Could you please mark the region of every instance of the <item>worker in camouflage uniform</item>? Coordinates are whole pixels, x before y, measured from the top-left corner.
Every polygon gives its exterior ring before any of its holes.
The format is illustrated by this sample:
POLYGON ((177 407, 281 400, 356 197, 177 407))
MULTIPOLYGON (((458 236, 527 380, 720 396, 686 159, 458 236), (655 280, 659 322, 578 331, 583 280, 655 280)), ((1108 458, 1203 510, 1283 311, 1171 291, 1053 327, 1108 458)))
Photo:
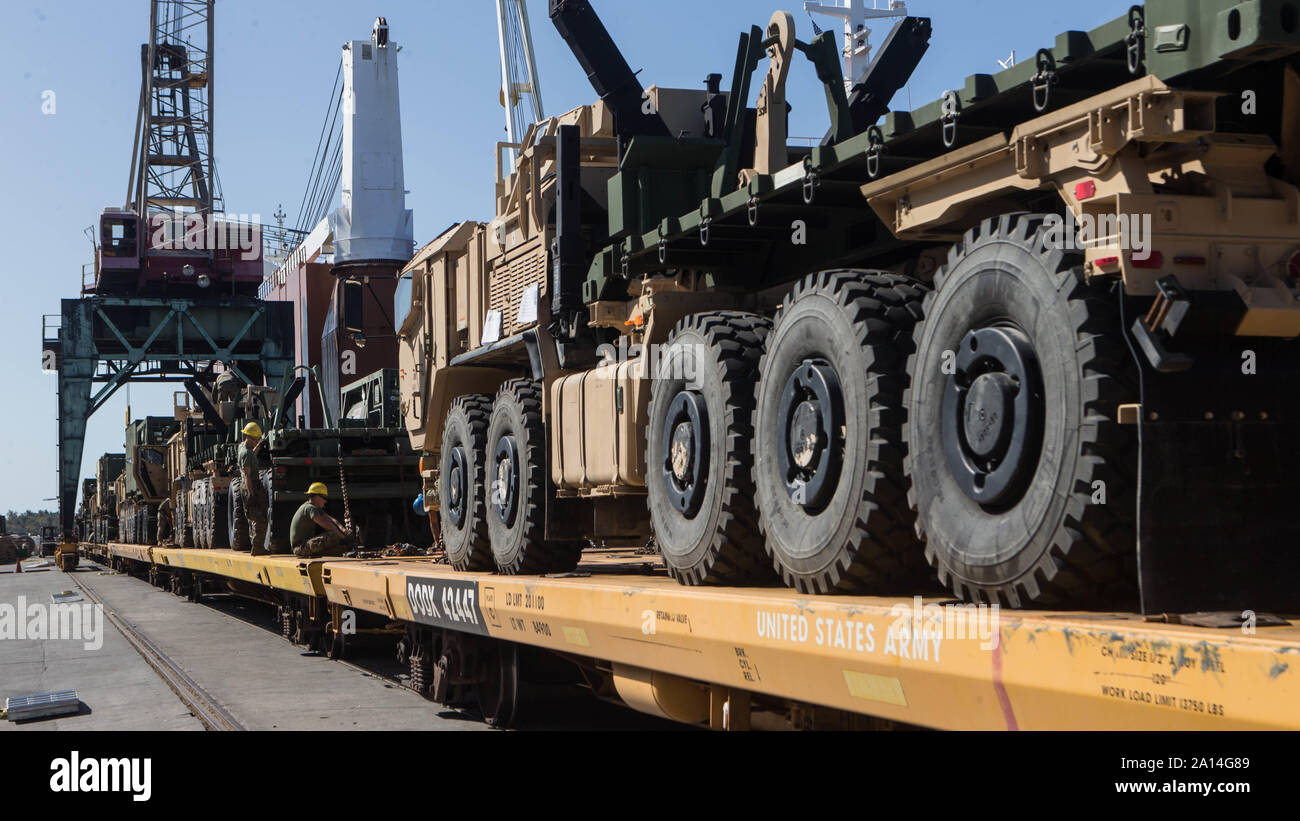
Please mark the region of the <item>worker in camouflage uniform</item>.
POLYGON ((328 493, 326 486, 316 481, 307 490, 308 498, 294 514, 290 527, 290 542, 294 554, 301 557, 312 557, 343 554, 345 547, 354 543, 353 539, 340 523, 324 511, 328 493), (318 529, 326 532, 318 534, 318 529))
POLYGON ((251 546, 251 555, 265 555, 269 553, 265 545, 268 522, 268 511, 269 505, 265 488, 260 478, 260 466, 257 450, 262 440, 262 430, 256 422, 248 422, 241 431, 245 437, 238 450, 237 461, 239 472, 240 494, 247 523, 247 532, 237 530, 234 536, 235 542, 231 547, 236 550, 247 550, 251 546))

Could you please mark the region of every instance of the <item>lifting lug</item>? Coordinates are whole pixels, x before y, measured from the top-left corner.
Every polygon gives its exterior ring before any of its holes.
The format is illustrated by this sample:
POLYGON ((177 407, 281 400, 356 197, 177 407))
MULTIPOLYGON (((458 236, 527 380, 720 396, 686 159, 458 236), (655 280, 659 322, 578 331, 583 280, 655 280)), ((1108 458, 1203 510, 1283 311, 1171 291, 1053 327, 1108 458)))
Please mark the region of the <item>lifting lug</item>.
POLYGON ((750 227, 757 226, 758 218, 758 210, 759 202, 757 197, 751 196, 747 204, 747 216, 750 227))

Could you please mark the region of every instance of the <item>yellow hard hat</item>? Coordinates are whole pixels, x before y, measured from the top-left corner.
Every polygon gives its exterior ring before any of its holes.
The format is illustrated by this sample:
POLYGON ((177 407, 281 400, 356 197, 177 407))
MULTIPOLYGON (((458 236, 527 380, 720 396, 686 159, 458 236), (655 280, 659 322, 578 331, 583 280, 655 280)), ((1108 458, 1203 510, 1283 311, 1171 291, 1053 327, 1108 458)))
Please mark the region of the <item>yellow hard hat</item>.
POLYGON ((254 422, 249 422, 242 428, 242 434, 246 436, 257 437, 261 437, 263 433, 262 430, 258 424, 254 422))
POLYGON ((314 495, 319 495, 323 497, 328 497, 328 491, 326 485, 320 482, 312 483, 305 494, 309 496, 314 495))

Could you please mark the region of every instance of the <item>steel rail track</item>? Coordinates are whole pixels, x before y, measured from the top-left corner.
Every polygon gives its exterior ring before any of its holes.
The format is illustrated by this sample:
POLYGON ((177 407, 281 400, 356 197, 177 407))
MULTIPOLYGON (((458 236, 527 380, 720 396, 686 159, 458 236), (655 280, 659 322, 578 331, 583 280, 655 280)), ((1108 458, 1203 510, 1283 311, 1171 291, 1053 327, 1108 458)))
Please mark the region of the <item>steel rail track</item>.
POLYGON ((73 580, 86 596, 102 608, 107 620, 117 628, 131 645, 177 695, 208 731, 241 731, 246 729, 194 680, 190 677, 158 647, 134 626, 119 616, 91 589, 73 574, 73 580))

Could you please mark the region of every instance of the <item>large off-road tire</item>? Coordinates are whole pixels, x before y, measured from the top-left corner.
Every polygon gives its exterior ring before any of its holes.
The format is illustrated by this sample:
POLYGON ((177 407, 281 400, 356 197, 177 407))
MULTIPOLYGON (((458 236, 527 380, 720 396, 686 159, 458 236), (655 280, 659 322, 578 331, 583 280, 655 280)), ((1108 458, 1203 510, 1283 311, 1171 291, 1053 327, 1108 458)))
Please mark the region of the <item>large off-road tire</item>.
POLYGON ((771 323, 764 317, 733 310, 690 315, 677 323, 653 374, 647 431, 646 478, 650 516, 655 539, 669 573, 680 582, 690 585, 743 583, 767 579, 772 575, 762 553, 755 506, 751 448, 755 382, 759 363, 771 323))
POLYGON ((810 275, 796 285, 778 313, 762 364, 755 420, 755 481, 765 548, 785 583, 806 593, 887 592, 925 574, 906 501, 902 457, 903 395, 912 329, 919 318, 926 287, 911 278, 879 271, 831 270, 810 275))
POLYGON ((219 494, 212 492, 203 508, 201 521, 196 522, 196 527, 200 527, 203 532, 204 547, 210 549, 226 549, 229 545, 227 536, 228 530, 228 516, 229 494, 219 494))
POLYGON ((199 549, 207 549, 207 537, 205 525, 207 514, 207 504, 203 496, 197 494, 192 506, 193 520, 191 524, 193 534, 194 546, 199 549))
POLYGON ((925 319, 916 327, 906 433, 909 491, 926 557, 944 583, 961 598, 1013 606, 1078 604, 1093 606, 1127 601, 1136 583, 1133 482, 1137 456, 1135 428, 1118 425, 1118 404, 1136 400, 1132 361, 1121 334, 1116 286, 1086 284, 1079 254, 1050 247, 1042 217, 1020 214, 986 220, 952 249, 925 304, 925 319))
POLYGON ((484 393, 460 396, 453 401, 445 420, 441 448, 438 487, 443 541, 449 564, 458 571, 490 571, 494 566, 488 532, 485 488, 486 480, 486 446, 488 422, 492 399, 484 393))
POLYGON ((194 537, 192 525, 188 513, 189 507, 182 498, 176 508, 175 521, 176 542, 179 547, 186 548, 194 548, 194 537))
POLYGON ((567 541, 546 541, 545 536, 545 502, 551 486, 547 470, 547 439, 542 417, 541 383, 531 379, 514 379, 506 382, 499 389, 492 408, 487 435, 485 499, 489 539, 496 568, 503 574, 537 574, 572 570, 579 561, 583 543, 567 541))

